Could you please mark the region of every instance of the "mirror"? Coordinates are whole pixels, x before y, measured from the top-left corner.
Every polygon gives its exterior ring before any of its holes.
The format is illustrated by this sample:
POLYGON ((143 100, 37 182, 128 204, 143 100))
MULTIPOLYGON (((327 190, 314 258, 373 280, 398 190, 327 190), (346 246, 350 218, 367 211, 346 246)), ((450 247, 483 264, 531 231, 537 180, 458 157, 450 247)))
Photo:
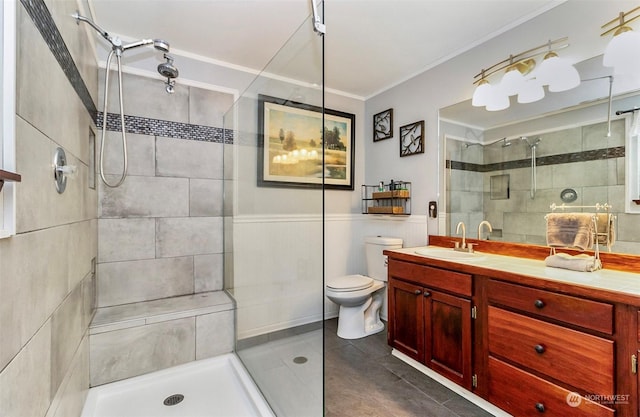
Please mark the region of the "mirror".
POLYGON ((577 88, 561 93, 549 93, 539 102, 519 105, 512 96, 510 108, 496 113, 472 106, 471 99, 439 110, 440 139, 442 143, 441 166, 446 170, 441 187, 446 191, 440 201, 444 214, 439 222, 446 235, 456 235, 455 228, 459 221, 465 221, 469 237, 477 238, 477 227, 482 220, 488 220, 494 228, 492 233, 483 232, 482 238, 505 241, 545 245, 545 215, 552 211, 551 204, 572 206, 569 211, 604 212, 595 208, 596 204, 610 204, 616 220, 614 224, 615 242, 610 248, 600 246, 600 251, 640 254, 640 207, 631 201, 640 197, 630 195, 630 188, 638 189, 638 139, 628 137, 635 111, 616 115, 616 111, 632 110, 640 106, 640 81, 613 77, 611 115, 608 119, 609 105, 610 69, 602 68, 600 56, 575 65, 584 81, 577 88), (631 165, 626 159, 628 149, 633 149, 635 161, 631 165))

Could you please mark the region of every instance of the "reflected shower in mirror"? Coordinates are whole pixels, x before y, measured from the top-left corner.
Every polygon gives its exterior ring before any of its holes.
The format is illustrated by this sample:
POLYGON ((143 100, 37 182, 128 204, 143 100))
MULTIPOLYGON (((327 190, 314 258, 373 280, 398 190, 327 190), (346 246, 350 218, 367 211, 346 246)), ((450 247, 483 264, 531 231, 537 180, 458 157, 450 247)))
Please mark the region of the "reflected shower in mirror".
MULTIPOLYGON (((632 115, 612 116, 610 137, 608 136, 607 101, 600 100, 591 105, 583 105, 539 117, 484 129, 465 122, 458 111, 460 107, 440 109, 440 129, 443 145, 444 186, 446 190, 441 206, 445 208, 441 224, 447 235, 455 235, 455 225, 462 220, 469 225, 476 225, 487 219, 494 228, 488 239, 545 245, 545 215, 550 212, 550 204, 561 204, 570 196, 572 200, 568 205, 585 206, 607 203, 613 206, 613 212, 617 219, 617 239, 612 248, 612 252, 640 254, 640 220, 638 214, 625 213, 625 146, 632 115)), ((640 95, 629 94, 615 99, 613 110, 640 107, 640 95)), ((575 211, 590 211, 578 207, 575 211)), ((475 229, 470 227, 472 237, 475 229)))

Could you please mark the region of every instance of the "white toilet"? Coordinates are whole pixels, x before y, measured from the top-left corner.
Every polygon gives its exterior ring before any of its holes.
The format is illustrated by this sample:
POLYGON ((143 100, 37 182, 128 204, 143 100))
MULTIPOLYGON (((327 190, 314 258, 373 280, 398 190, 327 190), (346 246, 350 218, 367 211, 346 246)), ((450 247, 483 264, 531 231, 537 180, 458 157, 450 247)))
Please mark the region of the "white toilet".
POLYGON ((358 275, 349 275, 328 279, 326 286, 326 296, 332 301, 340 306, 337 336, 346 339, 356 339, 380 332, 385 328, 380 319, 380 309, 387 304, 385 286, 387 279, 387 257, 382 254, 384 250, 402 248, 403 239, 377 236, 377 237, 365 237, 365 247, 368 276, 358 275))

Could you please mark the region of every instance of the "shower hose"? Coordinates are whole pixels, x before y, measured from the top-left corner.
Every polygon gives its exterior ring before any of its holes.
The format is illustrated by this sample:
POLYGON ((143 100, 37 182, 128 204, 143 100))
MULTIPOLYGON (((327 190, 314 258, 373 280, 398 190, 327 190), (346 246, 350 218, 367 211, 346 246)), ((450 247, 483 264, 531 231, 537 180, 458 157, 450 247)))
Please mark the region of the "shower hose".
POLYGON ((102 180, 106 186, 113 188, 120 186, 124 181, 126 177, 128 168, 127 141, 126 140, 125 125, 123 105, 122 82, 121 55, 121 50, 113 48, 109 54, 106 62, 105 81, 104 97, 103 116, 100 155, 100 175, 102 180), (120 112, 121 135, 123 151, 123 171, 119 180, 114 184, 108 182, 105 176, 104 167, 105 134, 107 128, 108 98, 109 74, 111 65, 111 61, 114 54, 116 54, 118 78, 118 85, 120 112))

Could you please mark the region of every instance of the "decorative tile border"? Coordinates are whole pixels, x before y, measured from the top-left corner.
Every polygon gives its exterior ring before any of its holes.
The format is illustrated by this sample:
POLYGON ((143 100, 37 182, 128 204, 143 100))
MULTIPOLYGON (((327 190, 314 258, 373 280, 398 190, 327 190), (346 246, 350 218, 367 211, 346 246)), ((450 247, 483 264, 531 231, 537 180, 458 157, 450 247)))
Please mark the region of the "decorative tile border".
MULTIPOLYGON (((625 146, 593 150, 574 153, 570 153, 546 156, 536 158, 536 165, 541 166, 552 165, 599 160, 614 158, 620 158, 625 156, 625 146)), ((491 172, 511 169, 526 168, 531 165, 531 158, 488 164, 479 164, 448 160, 446 162, 446 168, 457 170, 479 172, 491 172)))
POLYGON ((95 116, 97 109, 77 67, 44 1, 45 0, 20 0, 37 28, 76 92, 91 116, 95 116))
MULTIPOLYGON (((183 123, 171 121, 134 116, 125 115, 125 126, 126 132, 136 134, 160 136, 172 138, 184 139, 229 144, 233 144, 233 131, 221 128, 183 123)), ((121 131, 120 114, 107 113, 107 130, 112 131, 121 131)), ((103 112, 97 112, 95 122, 98 129, 102 129, 103 117, 103 112)))
MULTIPOLYGON (((37 28, 87 110, 98 128, 102 129, 102 112, 98 112, 97 108, 67 47, 46 5, 44 0, 21 0, 22 4, 37 28)), ((126 130, 130 133, 134 133, 192 140, 231 144, 233 143, 233 131, 220 128, 132 116, 125 115, 125 122, 126 130)), ((120 118, 118 114, 107 113, 107 130, 120 131, 120 118)))

